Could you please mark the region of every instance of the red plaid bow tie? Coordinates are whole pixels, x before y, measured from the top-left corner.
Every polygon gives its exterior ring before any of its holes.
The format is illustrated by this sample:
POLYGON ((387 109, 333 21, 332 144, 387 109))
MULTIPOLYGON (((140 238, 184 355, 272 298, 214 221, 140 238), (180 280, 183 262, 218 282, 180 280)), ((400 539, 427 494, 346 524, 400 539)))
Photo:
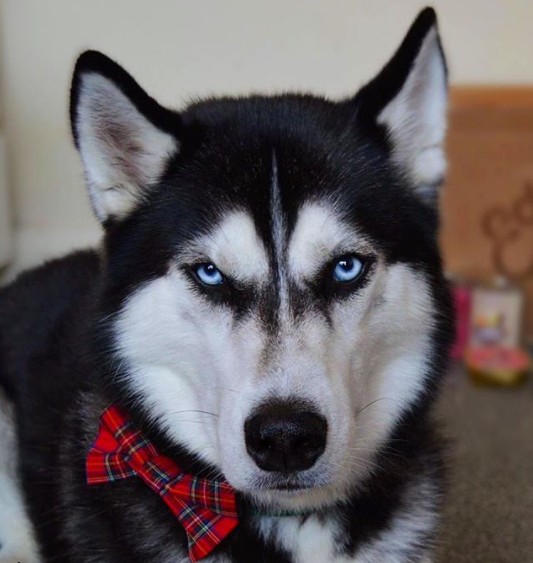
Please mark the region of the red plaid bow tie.
POLYGON ((131 421, 115 405, 106 409, 101 417, 98 435, 88 454, 86 462, 87 479, 88 485, 95 485, 135 476, 139 477, 153 490, 158 493, 187 532, 190 559, 194 562, 206 557, 238 524, 234 489, 225 481, 200 479, 186 473, 171 459, 159 454, 153 445, 136 429, 131 421))

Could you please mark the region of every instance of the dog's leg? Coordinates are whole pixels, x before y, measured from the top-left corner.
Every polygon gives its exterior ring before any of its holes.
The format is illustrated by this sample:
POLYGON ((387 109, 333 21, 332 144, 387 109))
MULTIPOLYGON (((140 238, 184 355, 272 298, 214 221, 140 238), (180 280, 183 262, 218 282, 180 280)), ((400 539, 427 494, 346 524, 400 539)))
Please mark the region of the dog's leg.
POLYGON ((16 473, 17 467, 17 453, 14 414, 14 410, 0 390, 0 528, 0 563, 39 563, 40 559, 31 524, 26 513, 22 496, 16 473))

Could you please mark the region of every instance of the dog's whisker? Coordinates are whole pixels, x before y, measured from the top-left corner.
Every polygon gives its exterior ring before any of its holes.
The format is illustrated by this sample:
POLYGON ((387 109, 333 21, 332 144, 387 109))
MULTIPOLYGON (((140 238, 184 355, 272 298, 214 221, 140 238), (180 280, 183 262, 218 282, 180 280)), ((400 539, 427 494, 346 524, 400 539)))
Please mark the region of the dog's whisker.
POLYGON ((356 411, 355 415, 356 417, 368 408, 377 403, 383 401, 395 401, 397 400, 389 397, 382 397, 372 401, 357 411, 356 411))
POLYGON ((176 411, 171 411, 169 412, 173 415, 185 414, 190 413, 203 414, 211 416, 216 417, 218 418, 218 414, 207 411, 196 409, 188 409, 184 410, 176 411))

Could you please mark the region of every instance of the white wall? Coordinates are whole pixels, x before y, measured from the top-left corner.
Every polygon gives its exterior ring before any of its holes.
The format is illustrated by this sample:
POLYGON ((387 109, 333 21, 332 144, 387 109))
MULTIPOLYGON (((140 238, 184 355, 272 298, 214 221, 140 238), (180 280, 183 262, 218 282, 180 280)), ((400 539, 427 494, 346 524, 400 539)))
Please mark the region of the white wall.
MULTIPOLYGON (((1 0, 2 119, 8 135, 15 238, 16 270, 71 248, 96 241, 99 233, 84 191, 80 164, 70 142, 67 114, 69 77, 76 55, 85 48, 99 48, 126 66, 147 90, 166 104, 178 107, 193 96, 214 93, 234 93, 254 90, 307 89, 335 96, 350 93, 374 74, 396 47, 423 2, 413 0, 67 0, 1 0)), ((438 0, 433 2, 439 13, 443 38, 449 59, 453 83, 494 82, 533 83, 533 0, 438 0)))

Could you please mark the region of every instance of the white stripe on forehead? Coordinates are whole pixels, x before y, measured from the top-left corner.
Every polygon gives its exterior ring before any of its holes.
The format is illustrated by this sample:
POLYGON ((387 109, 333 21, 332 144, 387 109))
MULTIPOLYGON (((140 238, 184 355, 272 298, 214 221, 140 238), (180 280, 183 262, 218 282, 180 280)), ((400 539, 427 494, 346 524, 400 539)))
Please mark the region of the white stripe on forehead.
POLYGON ((211 261, 225 274, 237 280, 245 282, 253 282, 263 284, 269 280, 269 267, 267 253, 263 244, 257 233, 255 225, 250 215, 244 211, 232 211, 208 234, 196 239, 181 255, 182 260, 198 261, 199 258, 211 261))
POLYGON ((355 229, 344 221, 332 204, 326 201, 305 203, 299 211, 295 227, 289 243, 288 258, 292 277, 299 282, 312 277, 330 260, 343 254, 356 252, 363 254, 373 254, 374 250, 370 242, 355 229))
POLYGON ((288 309, 288 302, 289 298, 288 291, 287 273, 284 267, 284 263, 286 258, 285 251, 286 229, 279 182, 277 160, 274 149, 272 152, 272 170, 270 199, 271 219, 272 234, 274 258, 274 266, 276 269, 276 275, 279 282, 279 291, 280 307, 282 311, 288 309))

